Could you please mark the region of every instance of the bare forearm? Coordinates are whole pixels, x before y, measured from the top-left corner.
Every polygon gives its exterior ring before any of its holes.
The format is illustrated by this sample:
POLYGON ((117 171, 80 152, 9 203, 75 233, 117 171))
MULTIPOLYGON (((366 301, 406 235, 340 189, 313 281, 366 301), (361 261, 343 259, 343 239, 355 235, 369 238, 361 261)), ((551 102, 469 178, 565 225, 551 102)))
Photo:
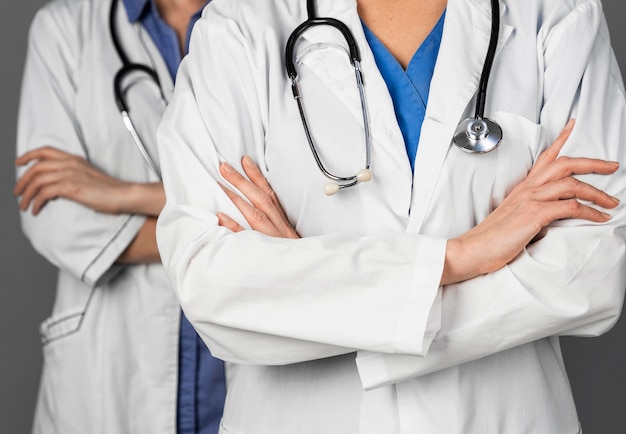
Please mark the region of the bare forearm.
POLYGON ((83 157, 71 154, 53 147, 45 146, 20 155, 15 161, 18 166, 30 166, 16 183, 13 193, 20 197, 20 209, 25 210, 32 206, 32 215, 37 215, 47 202, 60 197, 72 200, 96 211, 112 214, 138 214, 157 217, 166 202, 162 183, 133 183, 114 178, 94 166, 83 157))
POLYGON ((148 184, 127 184, 124 189, 119 201, 119 213, 132 214, 139 214, 154 217, 158 217, 165 203, 165 196, 162 183, 152 183, 148 184))
POLYGON ((148 217, 141 228, 132 242, 120 256, 116 262, 122 264, 156 263, 160 261, 160 256, 157 248, 156 237, 156 217, 148 217))

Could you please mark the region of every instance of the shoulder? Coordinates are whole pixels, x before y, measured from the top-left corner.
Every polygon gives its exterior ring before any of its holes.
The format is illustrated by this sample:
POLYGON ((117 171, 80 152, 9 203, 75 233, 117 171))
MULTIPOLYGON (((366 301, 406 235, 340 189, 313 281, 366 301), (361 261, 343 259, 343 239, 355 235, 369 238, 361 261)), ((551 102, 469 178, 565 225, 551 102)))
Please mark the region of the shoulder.
POLYGON ((29 51, 38 50, 38 54, 45 58, 62 57, 68 62, 79 55, 86 44, 108 19, 108 13, 110 2, 105 0, 52 0, 37 11, 31 23, 29 33, 29 51))
POLYGON ((91 15, 91 12, 94 7, 94 0, 52 0, 39 9, 35 15, 31 23, 29 35, 31 41, 46 43, 56 41, 71 42, 80 39, 80 29, 84 27, 85 18, 91 15))
POLYGON ((287 0, 212 0, 203 11, 202 19, 198 22, 204 27, 225 30, 231 33, 239 34, 247 38, 256 38, 260 36, 258 32, 270 29, 276 30, 293 27, 303 21, 306 13, 306 2, 287 0))
MULTIPOLYGON (((52 0, 39 9, 34 18, 31 27, 32 31, 37 31, 40 26, 46 28, 51 25, 55 25, 59 26, 77 22, 85 12, 93 7, 93 0, 52 0)), ((61 33, 67 29, 64 27, 57 27, 56 31, 61 33)))
POLYGON ((553 28, 571 21, 577 21, 588 22, 594 27, 604 20, 602 4, 601 0, 527 0, 523 2, 515 0, 503 0, 506 8, 506 14, 505 19, 512 16, 512 19, 523 18, 530 20, 537 27, 538 33, 549 31, 549 29, 553 28))

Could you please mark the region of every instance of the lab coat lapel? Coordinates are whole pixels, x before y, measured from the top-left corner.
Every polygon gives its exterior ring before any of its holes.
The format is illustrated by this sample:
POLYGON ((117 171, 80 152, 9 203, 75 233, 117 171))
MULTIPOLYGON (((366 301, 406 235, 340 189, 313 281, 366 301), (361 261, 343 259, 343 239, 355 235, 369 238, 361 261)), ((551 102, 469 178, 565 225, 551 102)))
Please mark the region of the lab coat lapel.
MULTIPOLYGON (((419 232, 431 202, 436 184, 451 144, 451 140, 459 122, 463 119, 474 114, 475 97, 489 43, 491 27, 491 6, 489 0, 449 0, 441 45, 431 85, 428 105, 415 162, 411 214, 407 231, 412 232, 419 232)), ((510 26, 501 24, 496 60, 513 30, 510 26)), ((506 13, 505 6, 501 4, 501 15, 506 13)))

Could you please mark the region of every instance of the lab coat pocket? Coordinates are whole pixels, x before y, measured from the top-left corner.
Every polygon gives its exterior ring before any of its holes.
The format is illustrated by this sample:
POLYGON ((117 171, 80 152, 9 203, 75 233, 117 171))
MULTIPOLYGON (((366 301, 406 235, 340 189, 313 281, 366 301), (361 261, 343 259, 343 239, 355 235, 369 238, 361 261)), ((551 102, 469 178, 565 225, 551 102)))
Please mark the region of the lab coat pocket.
POLYGON ((532 167, 540 150, 541 126, 518 114, 498 110, 493 117, 500 125, 503 131, 503 139, 497 151, 498 157, 494 187, 492 193, 492 201, 494 205, 500 204, 512 189, 524 179, 532 167))
POLYGON ((96 288, 92 288, 86 302, 83 306, 78 306, 63 310, 54 314, 40 324, 40 334, 42 342, 44 346, 74 334, 78 332, 82 325, 93 295, 96 288))
POLYGON ((517 184, 525 178, 533 163, 540 144, 540 126, 520 115, 499 111, 489 117, 502 127, 503 139, 499 147, 489 153, 479 154, 466 152, 454 145, 450 145, 441 174, 437 183, 427 216, 422 227, 422 231, 432 235, 448 237, 456 236, 470 229, 483 220, 497 207, 517 184))
POLYGON ((90 330, 88 313, 90 305, 95 302, 97 291, 94 287, 89 294, 86 304, 73 308, 63 309, 43 322, 40 327, 43 345, 44 364, 33 430, 34 434, 56 432, 60 433, 71 432, 98 432, 91 429, 96 426, 101 426, 101 413, 98 409, 100 405, 94 405, 94 401, 99 400, 98 395, 101 390, 97 367, 100 362, 98 354, 94 330, 90 330))

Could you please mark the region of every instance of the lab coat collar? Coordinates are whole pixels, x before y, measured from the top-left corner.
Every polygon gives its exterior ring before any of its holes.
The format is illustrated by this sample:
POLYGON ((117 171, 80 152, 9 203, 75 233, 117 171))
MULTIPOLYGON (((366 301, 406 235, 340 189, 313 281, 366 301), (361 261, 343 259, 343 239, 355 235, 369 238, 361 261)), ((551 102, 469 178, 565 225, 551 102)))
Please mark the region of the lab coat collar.
MULTIPOLYGON (((129 22, 137 22, 149 6, 153 0, 121 0, 126 10, 128 17, 129 22)), ((119 0, 112 0, 117 1, 119 0)))
MULTIPOLYGON (((138 21, 143 17, 147 10, 152 7, 157 8, 153 0, 121 0, 127 13, 129 22, 134 23, 138 21)), ((212 0, 207 0, 205 4, 206 5, 212 0)), ((112 0, 117 1, 119 0, 112 0)))

